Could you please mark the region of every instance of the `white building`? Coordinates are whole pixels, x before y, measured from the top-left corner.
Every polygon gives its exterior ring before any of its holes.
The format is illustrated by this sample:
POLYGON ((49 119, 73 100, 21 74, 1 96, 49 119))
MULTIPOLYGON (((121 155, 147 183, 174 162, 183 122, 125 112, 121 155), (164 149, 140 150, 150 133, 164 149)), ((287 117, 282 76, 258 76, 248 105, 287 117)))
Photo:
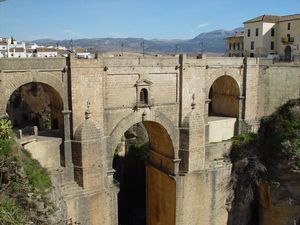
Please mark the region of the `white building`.
POLYGON ((8 44, 7 40, 6 40, 2 38, 0 38, 0 57, 7 57, 8 51, 8 44))
POLYGON ((90 51, 89 53, 86 49, 80 48, 75 48, 74 51, 77 58, 82 59, 86 59, 91 58, 91 56, 90 51))
POLYGON ((296 15, 279 16, 267 15, 263 15, 250 20, 244 22, 244 55, 252 57, 265 57, 271 54, 276 55, 278 54, 281 58, 281 59, 289 61, 293 59, 293 56, 300 55, 300 51, 299 47, 300 43, 300 14, 294 14, 296 15))
POLYGON ((57 50, 53 48, 41 48, 39 47, 35 49, 33 53, 33 57, 49 58, 53 57, 57 57, 57 50))
MULTIPOLYGON (((35 43, 30 45, 26 47, 25 42, 20 42, 22 43, 17 42, 15 39, 11 38, 1 38, 0 36, 0 57, 17 58, 40 57, 45 58, 58 57, 67 57, 69 53, 73 52, 69 50, 66 47, 58 45, 56 46, 47 46, 49 47, 40 46, 35 43)), ((75 47, 74 52, 75 53, 77 58, 82 58, 86 59, 91 58, 91 54, 86 49, 80 48, 76 48, 75 47)))
POLYGON ((11 38, 7 38, 1 37, 0 40, 0 57, 26 57, 25 44, 25 42, 20 42, 22 43, 17 42, 15 39, 11 38))
POLYGON ((24 48, 17 47, 19 48, 9 48, 8 57, 9 58, 25 58, 26 56, 26 49, 24 48))

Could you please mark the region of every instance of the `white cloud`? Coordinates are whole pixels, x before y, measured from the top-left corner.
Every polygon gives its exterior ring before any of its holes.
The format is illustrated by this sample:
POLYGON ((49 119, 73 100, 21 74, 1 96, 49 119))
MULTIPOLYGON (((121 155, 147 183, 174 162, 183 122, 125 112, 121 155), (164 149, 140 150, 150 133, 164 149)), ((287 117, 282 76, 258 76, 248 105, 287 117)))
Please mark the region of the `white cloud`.
POLYGON ((204 23, 200 23, 197 25, 192 29, 190 31, 191 34, 194 35, 198 34, 201 29, 210 25, 212 24, 208 22, 202 22, 204 23))
POLYGON ((197 25, 198 30, 199 29, 210 25, 210 23, 201 23, 197 25))

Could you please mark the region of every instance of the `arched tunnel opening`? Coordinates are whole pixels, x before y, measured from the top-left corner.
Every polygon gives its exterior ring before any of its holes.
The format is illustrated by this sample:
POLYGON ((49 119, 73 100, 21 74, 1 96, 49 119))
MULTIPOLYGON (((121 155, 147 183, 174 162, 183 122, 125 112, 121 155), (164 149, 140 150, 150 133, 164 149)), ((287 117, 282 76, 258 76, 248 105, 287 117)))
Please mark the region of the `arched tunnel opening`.
POLYGON ((149 140, 147 132, 142 123, 139 123, 134 125, 125 132, 121 142, 116 149, 113 163, 113 167, 116 171, 113 178, 118 181, 120 186, 120 190, 118 194, 118 212, 119 224, 124 225, 146 225, 146 163, 149 156, 149 140))
POLYGON ((211 101, 208 108, 208 116, 207 120, 209 125, 206 139, 211 143, 214 142, 218 142, 232 138, 236 134, 237 134, 239 129, 238 127, 239 125, 238 120, 240 116, 240 93, 239 86, 236 80, 232 77, 227 75, 223 75, 214 81, 210 88, 208 97, 211 101))
POLYGON ((174 165, 172 160, 174 157, 174 151, 172 141, 166 130, 159 124, 155 122, 146 121, 144 122, 135 124, 126 131, 123 136, 120 143, 116 149, 113 162, 113 167, 115 171, 114 178, 119 183, 118 204, 118 217, 119 225, 145 225, 158 224, 175 225, 176 191, 176 182, 170 176, 174 171, 174 165))
POLYGON ((32 82, 23 85, 16 89, 11 95, 9 100, 7 104, 6 111, 11 121, 15 130, 20 129, 24 129, 29 128, 34 126, 38 127, 39 135, 46 136, 52 136, 63 137, 63 117, 62 113, 63 107, 63 103, 62 99, 57 91, 52 87, 46 84, 37 82, 32 82))

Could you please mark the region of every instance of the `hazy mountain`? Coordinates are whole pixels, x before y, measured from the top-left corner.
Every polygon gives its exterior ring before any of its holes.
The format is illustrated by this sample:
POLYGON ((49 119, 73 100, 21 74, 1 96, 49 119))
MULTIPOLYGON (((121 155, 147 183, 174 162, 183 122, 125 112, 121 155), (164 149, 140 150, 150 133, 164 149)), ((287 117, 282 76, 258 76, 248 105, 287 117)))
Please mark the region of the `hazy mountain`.
MULTIPOLYGON (((217 30, 200 34, 194 38, 189 40, 170 40, 156 39, 148 40, 141 38, 103 38, 83 39, 79 39, 73 40, 73 46, 85 48, 95 52, 121 51, 123 44, 123 50, 128 51, 141 52, 142 48, 141 43, 144 42, 145 50, 146 52, 161 53, 175 53, 175 51, 179 52, 190 53, 199 53, 202 47, 204 52, 208 52, 223 53, 226 51, 226 37, 232 35, 236 32, 243 30, 243 28, 238 28, 229 31, 225 30, 217 30)), ((29 43, 35 43, 46 46, 59 44, 65 46, 69 48, 71 45, 71 40, 66 40, 41 39, 32 41, 29 43)))

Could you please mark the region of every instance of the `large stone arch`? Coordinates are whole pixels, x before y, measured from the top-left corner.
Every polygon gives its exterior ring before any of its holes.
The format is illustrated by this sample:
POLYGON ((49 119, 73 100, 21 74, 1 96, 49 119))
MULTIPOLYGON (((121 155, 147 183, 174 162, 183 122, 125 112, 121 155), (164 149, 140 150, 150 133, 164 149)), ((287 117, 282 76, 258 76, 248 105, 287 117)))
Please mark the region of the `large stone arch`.
POLYGON ((20 87, 26 84, 33 83, 38 83, 45 84, 49 86, 55 90, 59 95, 62 100, 64 105, 65 105, 64 90, 63 84, 61 80, 57 78, 58 77, 50 73, 44 72, 32 72, 28 73, 24 72, 25 73, 15 73, 14 76, 5 76, 3 80, 1 81, 3 88, 4 92, 2 97, 0 100, 0 116, 5 116, 6 114, 6 105, 10 97, 13 93, 16 90, 20 87))
POLYGON ((115 127, 111 133, 109 137, 110 137, 111 144, 108 148, 108 152, 107 152, 109 159, 112 159, 114 150, 120 142, 121 138, 127 129, 128 129, 132 126, 137 123, 144 122, 156 122, 156 123, 161 125, 166 131, 169 136, 170 136, 170 140, 172 141, 173 149, 174 149, 173 158, 178 158, 179 138, 178 131, 173 123, 162 113, 158 111, 146 109, 142 110, 136 111, 128 115, 122 119, 120 121, 115 127))
MULTIPOLYGON (((179 165, 178 167, 179 160, 175 160, 178 154, 178 132, 173 123, 161 112, 150 109, 140 109, 123 118, 112 131, 110 136, 111 144, 108 148, 108 154, 113 155, 113 152, 124 133, 127 130, 136 123, 143 123, 143 124, 147 131, 149 140, 149 157, 145 166, 145 195, 146 201, 145 205, 146 215, 146 223, 150 225, 155 224, 175 225, 176 209, 176 182, 173 178, 178 171, 179 165)), ((108 160, 112 162, 112 156, 108 160)), ((122 184, 120 187, 122 193, 122 184)))

